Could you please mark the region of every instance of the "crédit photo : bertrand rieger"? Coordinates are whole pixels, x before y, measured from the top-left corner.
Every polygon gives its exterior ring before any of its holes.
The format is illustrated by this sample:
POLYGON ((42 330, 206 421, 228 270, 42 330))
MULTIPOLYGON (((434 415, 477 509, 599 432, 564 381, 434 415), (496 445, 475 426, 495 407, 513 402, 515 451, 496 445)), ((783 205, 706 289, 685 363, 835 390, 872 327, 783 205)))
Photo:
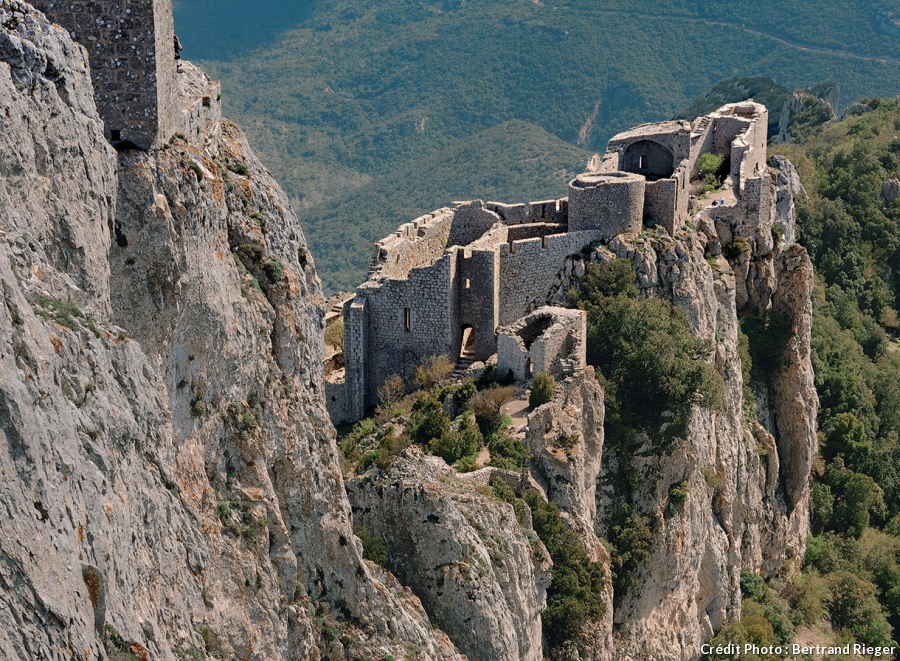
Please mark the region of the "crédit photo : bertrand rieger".
POLYGON ((877 647, 860 644, 849 644, 842 646, 804 646, 797 644, 778 646, 758 646, 750 643, 742 645, 732 644, 721 646, 706 644, 701 646, 701 654, 713 654, 738 657, 744 655, 798 655, 802 654, 815 655, 850 655, 876 657, 894 657, 898 647, 877 647))

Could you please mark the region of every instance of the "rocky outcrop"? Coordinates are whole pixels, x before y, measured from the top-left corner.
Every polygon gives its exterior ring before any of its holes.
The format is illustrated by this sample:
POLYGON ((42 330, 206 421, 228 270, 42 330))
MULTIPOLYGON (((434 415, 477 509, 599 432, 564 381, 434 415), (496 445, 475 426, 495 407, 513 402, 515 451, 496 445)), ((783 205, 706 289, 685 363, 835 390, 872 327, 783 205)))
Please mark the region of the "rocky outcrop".
MULTIPOLYGON (((576 658, 604 661, 613 658, 613 600, 612 577, 609 568, 609 554, 596 535, 595 524, 598 518, 596 493, 603 451, 605 410, 603 389, 599 386, 593 367, 587 366, 585 370, 558 383, 553 399, 529 413, 524 443, 534 456, 529 463, 529 469, 548 501, 559 506, 563 520, 576 533, 592 561, 601 563, 605 571, 604 617, 598 621, 588 623, 578 640, 566 650, 576 658)), ((562 653, 553 658, 573 658, 562 653)))
MULTIPOLYGON (((674 238, 660 231, 632 239, 618 238, 590 253, 589 259, 598 263, 615 257, 631 260, 643 294, 666 298, 684 311, 693 333, 711 342, 710 359, 722 376, 726 387, 724 410, 713 413, 695 407, 680 434, 652 428, 637 436, 638 446, 627 452, 605 443, 598 485, 595 530, 598 536, 609 539, 612 514, 626 501, 616 476, 630 475, 635 485, 630 497, 631 506, 649 520, 653 536, 649 559, 633 574, 635 585, 617 596, 614 637, 623 659, 650 654, 655 658, 694 659, 701 644, 729 620, 740 616, 739 578, 741 570, 759 571, 768 577, 802 559, 808 527, 808 477, 815 446, 816 397, 809 350, 812 272, 806 250, 794 244, 784 249, 771 240, 771 226, 778 221, 774 196, 769 207, 761 210, 758 222, 748 224, 744 215, 728 222, 696 215, 697 228, 674 238), (770 393, 773 430, 768 430, 749 415, 742 397, 743 381, 738 345, 739 315, 761 315, 771 307, 790 320, 791 333, 770 393), (729 260, 722 253, 722 245, 731 245, 729 260), (671 496, 675 485, 684 499, 671 496)), ((784 190, 790 195, 790 169, 784 164, 784 190)))
POLYGON ((385 473, 377 469, 348 482, 355 522, 375 538, 383 540, 391 569, 421 600, 429 615, 473 661, 540 661, 542 654, 541 612, 545 606, 552 562, 531 527, 529 519, 517 520, 512 506, 489 495, 489 487, 473 490, 471 483, 458 480, 454 471, 439 458, 423 456, 419 450, 410 447, 385 473))
POLYGON ((882 189, 881 196, 883 204, 887 206, 900 199, 900 180, 896 179, 889 179, 882 184, 882 189))
POLYGON ((796 242, 796 210, 794 199, 798 196, 808 201, 808 195, 793 164, 783 156, 775 155, 771 158, 776 177, 775 182, 776 199, 775 224, 781 228, 781 236, 779 242, 779 247, 784 248, 796 242))
POLYGON ((106 659, 104 647, 116 639, 149 650, 152 659, 171 659, 196 652, 243 659, 402 658, 413 649, 426 659, 463 659, 449 639, 432 627, 419 602, 394 579, 366 561, 356 540, 322 395, 322 296, 311 256, 288 200, 252 153, 238 127, 224 123, 221 150, 206 153, 178 138, 158 151, 116 153, 106 144, 93 102, 85 51, 28 5, 0 0, 0 112, 11 129, 0 133, 0 399, 0 500, 7 511, 0 537, 0 657, 106 659))

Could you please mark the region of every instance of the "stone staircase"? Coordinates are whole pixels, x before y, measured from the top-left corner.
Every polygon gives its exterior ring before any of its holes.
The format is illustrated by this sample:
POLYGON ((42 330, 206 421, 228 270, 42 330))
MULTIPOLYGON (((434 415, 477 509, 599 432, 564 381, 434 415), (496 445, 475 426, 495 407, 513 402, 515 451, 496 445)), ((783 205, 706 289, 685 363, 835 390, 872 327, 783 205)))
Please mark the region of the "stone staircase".
POLYGON ((460 380, 465 372, 474 362, 474 356, 469 355, 465 355, 460 357, 453 371, 450 376, 450 380, 460 380))

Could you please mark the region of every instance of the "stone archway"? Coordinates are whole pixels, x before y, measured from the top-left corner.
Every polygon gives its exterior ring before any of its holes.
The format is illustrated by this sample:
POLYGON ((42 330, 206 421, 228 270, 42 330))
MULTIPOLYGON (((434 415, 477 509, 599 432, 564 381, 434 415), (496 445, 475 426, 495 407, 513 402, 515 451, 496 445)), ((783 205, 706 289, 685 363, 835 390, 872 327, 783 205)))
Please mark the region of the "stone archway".
POLYGON ((649 180, 671 177, 674 172, 675 166, 673 153, 668 148, 661 144, 650 140, 639 140, 629 145, 624 151, 624 171, 643 175, 649 180))

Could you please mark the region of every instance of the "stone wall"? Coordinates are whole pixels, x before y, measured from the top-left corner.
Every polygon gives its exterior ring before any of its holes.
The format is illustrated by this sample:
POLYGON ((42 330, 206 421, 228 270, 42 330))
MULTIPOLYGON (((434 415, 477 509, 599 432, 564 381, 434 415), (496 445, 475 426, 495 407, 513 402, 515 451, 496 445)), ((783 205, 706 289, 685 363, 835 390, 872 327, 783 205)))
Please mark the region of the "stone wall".
POLYGON ((574 232, 582 230, 600 230, 601 238, 608 240, 621 234, 640 231, 643 217, 645 179, 640 175, 622 172, 612 173, 587 173, 579 175, 569 183, 568 212, 568 226, 570 231, 574 232))
POLYGON ((128 140, 145 149, 165 143, 174 132, 175 67, 171 0, 134 0, 126 5, 115 0, 97 0, 93 2, 65 2, 58 0, 37 0, 33 3, 54 22, 66 28, 72 38, 88 49, 97 110, 104 121, 106 138, 115 143, 113 131, 123 140, 128 140))
POLYGON ((326 381, 325 386, 326 406, 330 419, 334 425, 341 425, 356 421, 360 417, 356 417, 353 402, 348 399, 348 390, 344 381, 333 383, 326 381))
MULTIPOLYGON (((406 280, 386 280, 375 286, 365 288, 366 298, 367 334, 365 367, 366 405, 377 403, 377 390, 389 376, 397 374, 406 379, 410 377, 413 366, 427 356, 441 354, 455 357, 459 355, 461 331, 458 321, 456 259, 457 248, 445 254, 432 265, 413 269, 406 280)), ((345 351, 345 366, 348 359, 345 351)))
POLYGON ((645 195, 643 215, 645 220, 652 220, 665 227, 669 231, 670 235, 674 233, 676 214, 676 200, 679 182, 674 179, 661 179, 654 182, 647 182, 645 189, 645 195))
POLYGON ((508 241, 514 241, 563 233, 567 231, 567 224, 555 223, 529 223, 510 226, 508 229, 508 241))
POLYGON ((602 238, 602 232, 595 230, 586 230, 539 238, 528 239, 504 245, 499 248, 500 270, 499 295, 500 305, 499 324, 507 325, 524 315, 545 304, 549 292, 562 281, 559 275, 567 256, 580 252, 582 247, 602 238))
POLYGON ((496 342, 495 331, 499 324, 499 298, 500 264, 499 256, 496 250, 466 250, 457 251, 458 296, 459 324, 461 328, 467 324, 473 328, 475 343, 475 360, 484 361, 496 352, 496 342))
POLYGON ((370 361, 368 350, 368 320, 367 299, 365 295, 358 295, 345 303, 343 315, 344 321, 344 359, 345 363, 344 396, 344 411, 351 420, 358 420, 364 416, 367 405, 367 369, 370 361))
MULTIPOLYGON (((649 142, 664 148, 673 158, 673 168, 678 166, 684 160, 690 158, 691 148, 691 126, 689 122, 682 120, 641 125, 616 135, 609 142, 607 148, 607 154, 618 153, 617 169, 621 171, 638 172, 632 168, 634 164, 629 162, 629 148, 638 143, 649 142)), ((647 154, 652 161, 654 156, 651 152, 647 154)))
POLYGON ((500 217, 495 213, 484 208, 482 200, 478 200, 470 202, 455 203, 453 217, 446 245, 451 246, 464 246, 469 244, 482 236, 495 224, 500 222, 500 217))
POLYGON ((511 371, 518 382, 532 378, 537 372, 546 372, 558 378, 568 372, 572 373, 583 370, 586 363, 586 315, 584 311, 553 307, 541 307, 513 324, 499 330, 497 339, 498 369, 501 374, 511 371))
POLYGON ((370 271, 372 276, 394 279, 405 278, 412 269, 430 265, 442 255, 447 246, 454 215, 453 209, 443 208, 402 225, 391 235, 376 243, 375 253, 370 271))
POLYGON ((567 222, 567 212, 568 201, 565 197, 561 199, 537 201, 526 204, 522 203, 516 204, 506 204, 494 202, 488 202, 486 207, 498 214, 504 224, 509 225, 524 224, 538 222, 563 223, 567 222))

